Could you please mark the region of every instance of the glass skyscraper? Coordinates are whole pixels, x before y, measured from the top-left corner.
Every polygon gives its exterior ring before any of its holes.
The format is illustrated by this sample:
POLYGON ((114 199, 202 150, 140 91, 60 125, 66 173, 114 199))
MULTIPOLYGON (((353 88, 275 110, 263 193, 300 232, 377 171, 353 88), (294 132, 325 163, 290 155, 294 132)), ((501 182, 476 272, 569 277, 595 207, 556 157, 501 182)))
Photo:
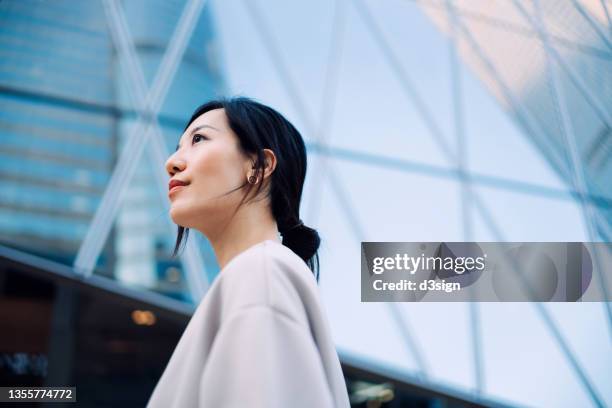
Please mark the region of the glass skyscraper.
MULTIPOLYGON (((138 117, 139 108, 130 96, 130 80, 126 75, 124 58, 114 45, 103 2, 39 1, 11 1, 0 4, 0 170, 0 235, 3 243, 71 265, 74 261, 125 143, 138 117)), ((180 262, 167 259, 173 247, 175 231, 168 229, 166 222, 167 215, 160 201, 155 173, 160 164, 151 160, 149 151, 140 158, 115 220, 113 228, 97 262, 96 273, 108 275, 126 283, 161 289, 182 298, 188 290, 184 287, 180 262)), ((189 116, 196 106, 224 89, 214 31, 208 11, 203 11, 195 25, 159 112, 159 125, 168 150, 173 149, 189 116)), ((124 15, 147 86, 151 86, 183 10, 184 1, 130 1, 123 4, 124 15)))

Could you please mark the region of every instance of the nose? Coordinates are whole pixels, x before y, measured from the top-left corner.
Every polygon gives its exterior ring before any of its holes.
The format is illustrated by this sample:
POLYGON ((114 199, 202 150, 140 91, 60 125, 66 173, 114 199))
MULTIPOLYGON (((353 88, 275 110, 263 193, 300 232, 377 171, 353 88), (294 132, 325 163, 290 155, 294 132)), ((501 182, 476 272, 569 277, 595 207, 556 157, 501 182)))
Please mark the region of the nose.
POLYGON ((170 177, 174 176, 177 172, 183 171, 185 167, 185 161, 178 158, 176 154, 172 154, 168 159, 165 164, 166 171, 167 171, 170 177))

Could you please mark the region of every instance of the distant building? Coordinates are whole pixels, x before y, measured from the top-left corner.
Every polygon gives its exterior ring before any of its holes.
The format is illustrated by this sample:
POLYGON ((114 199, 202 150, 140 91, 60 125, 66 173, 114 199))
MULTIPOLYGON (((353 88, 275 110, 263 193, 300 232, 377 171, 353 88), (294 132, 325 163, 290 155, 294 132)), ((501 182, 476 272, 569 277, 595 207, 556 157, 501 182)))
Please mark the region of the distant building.
MULTIPOLYGON (((137 118, 120 58, 114 49, 102 2, 0 1, 0 169, 0 243, 38 254, 71 265, 100 201, 124 142, 137 118)), ((167 276, 166 271, 158 275, 158 263, 181 269, 179 262, 165 260, 173 247, 175 236, 169 232, 166 215, 161 203, 149 153, 145 151, 127 192, 110 236, 98 261, 99 273, 111 275, 124 282, 149 287, 157 286, 157 278, 167 276)), ((173 150, 187 120, 196 106, 223 89, 209 9, 204 8, 161 109, 160 123, 169 151, 173 150)), ((185 1, 154 1, 121 2, 146 80, 151 84, 181 14, 185 1)), ((183 291, 182 280, 174 278, 161 284, 170 292, 183 291)))

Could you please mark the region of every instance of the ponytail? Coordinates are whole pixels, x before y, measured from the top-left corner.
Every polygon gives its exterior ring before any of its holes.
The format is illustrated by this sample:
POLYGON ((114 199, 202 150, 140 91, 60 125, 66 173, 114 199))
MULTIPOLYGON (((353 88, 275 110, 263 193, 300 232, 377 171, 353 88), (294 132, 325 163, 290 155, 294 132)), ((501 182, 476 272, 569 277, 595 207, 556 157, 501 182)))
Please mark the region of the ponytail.
POLYGON ((300 220, 289 228, 283 225, 279 226, 279 231, 283 237, 282 244, 286 246, 303 259, 315 276, 317 283, 319 279, 319 270, 318 265, 319 261, 318 256, 318 249, 320 245, 320 237, 317 231, 307 226, 300 220))

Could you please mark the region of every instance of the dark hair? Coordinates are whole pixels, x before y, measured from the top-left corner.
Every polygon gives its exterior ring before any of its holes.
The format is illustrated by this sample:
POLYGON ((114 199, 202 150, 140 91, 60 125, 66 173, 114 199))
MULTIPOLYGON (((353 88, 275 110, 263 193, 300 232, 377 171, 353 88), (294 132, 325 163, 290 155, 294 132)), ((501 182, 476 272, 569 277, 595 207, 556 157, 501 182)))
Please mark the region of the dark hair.
MULTIPOLYGON (((256 154, 257 158, 254 164, 254 176, 262 180, 265 163, 263 149, 272 149, 278 162, 271 176, 269 194, 272 212, 282 236, 282 243, 303 259, 313 273, 318 283, 319 277, 319 266, 318 249, 320 245, 320 237, 317 231, 303 224, 299 215, 299 209, 307 165, 306 149, 302 137, 296 128, 282 115, 274 109, 247 97, 233 97, 209 101, 196 109, 185 127, 185 131, 194 120, 208 111, 223 108, 230 127, 239 139, 239 145, 244 154, 256 154)), ((183 237, 187 240, 189 229, 179 225, 176 243, 172 257, 176 256, 183 237)), ((255 197, 258 195, 263 183, 251 184, 247 182, 247 190, 236 210, 242 205, 253 187, 257 186, 255 197)))

